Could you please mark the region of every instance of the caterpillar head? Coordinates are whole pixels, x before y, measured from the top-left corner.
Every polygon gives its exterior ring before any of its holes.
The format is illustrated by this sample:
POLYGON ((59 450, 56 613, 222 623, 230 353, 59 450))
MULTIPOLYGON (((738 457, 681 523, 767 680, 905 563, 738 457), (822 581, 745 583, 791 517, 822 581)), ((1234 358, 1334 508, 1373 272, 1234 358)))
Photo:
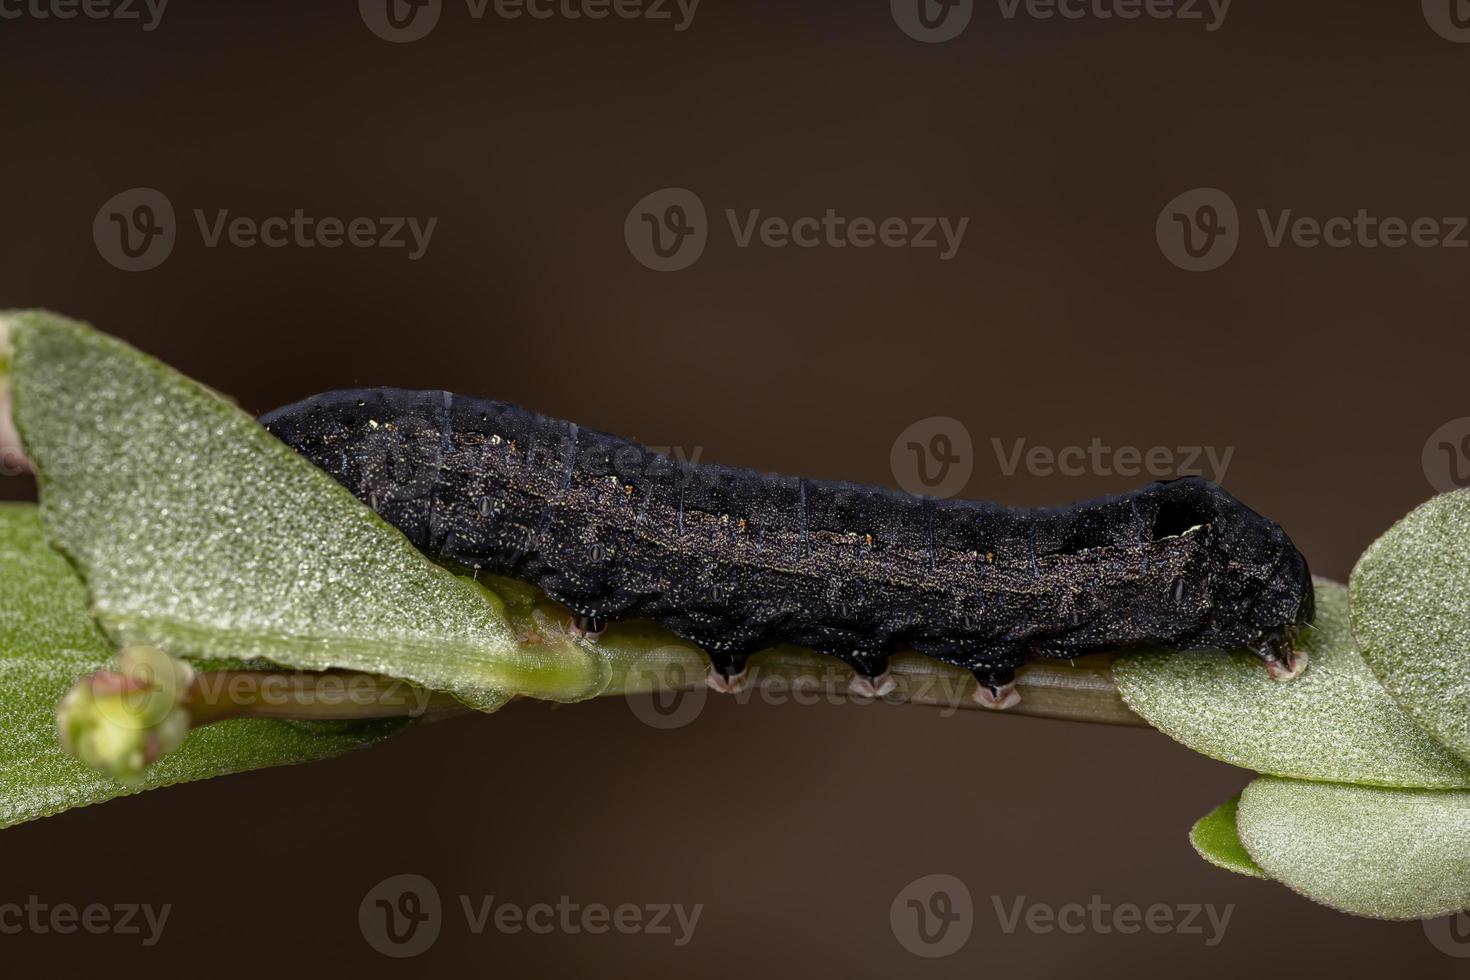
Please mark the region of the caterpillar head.
POLYGON ((1269 664, 1282 663, 1290 673, 1291 651, 1296 632, 1310 623, 1315 613, 1313 581, 1307 562, 1281 527, 1250 509, 1214 483, 1200 478, 1187 478, 1156 485, 1157 505, 1155 528, 1180 533, 1188 527, 1207 526, 1209 542, 1205 564, 1211 598, 1211 614, 1198 639, 1201 645, 1225 649, 1250 649, 1260 654, 1269 664))

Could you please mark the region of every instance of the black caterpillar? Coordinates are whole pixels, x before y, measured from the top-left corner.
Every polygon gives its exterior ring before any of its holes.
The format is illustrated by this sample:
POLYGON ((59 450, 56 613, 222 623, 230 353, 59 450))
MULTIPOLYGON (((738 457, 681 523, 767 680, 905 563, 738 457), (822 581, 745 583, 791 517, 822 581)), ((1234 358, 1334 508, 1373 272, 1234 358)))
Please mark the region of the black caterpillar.
POLYGON ((378 388, 325 393, 269 413, 261 420, 268 430, 324 469, 436 561, 526 579, 571 609, 583 629, 595 634, 607 618, 651 619, 709 651, 712 685, 726 690, 738 680, 749 653, 785 641, 839 657, 855 669, 863 693, 884 694, 888 653, 906 647, 975 672, 981 702, 1001 708, 1015 702, 1013 670, 1031 657, 1068 658, 1102 649, 1141 645, 1254 650, 1275 676, 1296 676, 1305 659, 1291 647, 1293 631, 1313 617, 1313 587, 1307 563, 1283 531, 1207 480, 1187 477, 1064 507, 1022 509, 985 502, 938 500, 875 487, 775 475, 716 465, 682 463, 630 441, 499 402, 438 392, 378 388))

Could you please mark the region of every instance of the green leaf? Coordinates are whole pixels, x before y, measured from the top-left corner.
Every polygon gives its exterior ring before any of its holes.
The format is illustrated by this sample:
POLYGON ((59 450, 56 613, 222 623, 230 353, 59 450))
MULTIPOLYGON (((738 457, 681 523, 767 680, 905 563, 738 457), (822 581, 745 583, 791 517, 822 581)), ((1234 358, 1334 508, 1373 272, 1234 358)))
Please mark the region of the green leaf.
MULTIPOLYGON (((104 666, 113 655, 113 648, 87 612, 86 590, 64 558, 45 544, 37 508, 32 504, 0 503, 0 827, 103 801, 132 792, 63 753, 58 743, 55 706, 77 677, 104 666)), ((239 719, 221 722, 190 734, 179 749, 148 771, 142 790, 239 771, 320 759, 380 740, 403 726, 403 722, 369 722, 320 726, 259 719, 239 719)))
POLYGON ((301 669, 345 668, 402 678, 455 695, 472 706, 493 711, 514 694, 575 701, 601 692, 612 670, 591 644, 521 645, 496 595, 429 562, 401 535, 325 474, 211 391, 123 343, 56 315, 28 312, 8 316, 16 347, 12 367, 16 419, 27 450, 36 465, 48 538, 75 562, 91 591, 94 615, 119 645, 153 645, 179 657, 261 658, 301 669))
POLYGON ((1310 659, 1306 671, 1292 682, 1272 681, 1257 657, 1244 653, 1143 651, 1118 658, 1114 673, 1121 693, 1132 709, 1162 731, 1199 753, 1260 773, 1305 779, 1420 788, 1470 788, 1470 768, 1421 731, 1381 686, 1356 649, 1349 625, 1347 588, 1320 580, 1316 587, 1316 623, 1299 638, 1310 659))
POLYGON ((1352 628, 1368 666, 1421 727, 1462 758, 1470 762, 1470 491, 1462 490, 1437 496, 1408 514, 1368 548, 1357 563, 1350 580, 1352 628))
POLYGON ((1199 855, 1206 861, 1220 868, 1251 877, 1267 879, 1268 875, 1251 857, 1240 840, 1237 828, 1237 809, 1240 798, 1238 794, 1223 803, 1194 824, 1190 832, 1190 841, 1199 855))
POLYGON ((1269 875, 1311 899, 1351 914, 1384 919, 1430 918, 1470 907, 1470 792, 1398 789, 1309 782, 1263 777, 1252 782, 1243 793, 1237 817, 1240 837, 1251 856, 1269 875))

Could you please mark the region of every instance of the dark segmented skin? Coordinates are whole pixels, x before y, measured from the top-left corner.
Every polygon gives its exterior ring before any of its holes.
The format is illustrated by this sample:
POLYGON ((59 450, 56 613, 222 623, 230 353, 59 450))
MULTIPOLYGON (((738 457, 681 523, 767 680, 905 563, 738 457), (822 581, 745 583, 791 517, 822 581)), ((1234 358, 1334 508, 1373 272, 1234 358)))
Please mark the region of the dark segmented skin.
POLYGON ((753 651, 785 641, 839 657, 870 678, 882 673, 889 653, 905 647, 972 670, 992 688, 1008 682, 1015 667, 1032 657, 1068 658, 1097 650, 1143 645, 1254 650, 1267 660, 1282 655, 1292 630, 1313 616, 1313 589, 1307 563, 1281 528, 1205 479, 1185 478, 1063 507, 1015 508, 987 502, 930 499, 872 486, 774 475, 718 465, 679 463, 636 443, 500 402, 439 392, 376 388, 329 392, 271 412, 261 420, 268 430, 324 469, 438 562, 528 580, 585 618, 648 618, 708 650, 715 668, 730 678, 753 651))

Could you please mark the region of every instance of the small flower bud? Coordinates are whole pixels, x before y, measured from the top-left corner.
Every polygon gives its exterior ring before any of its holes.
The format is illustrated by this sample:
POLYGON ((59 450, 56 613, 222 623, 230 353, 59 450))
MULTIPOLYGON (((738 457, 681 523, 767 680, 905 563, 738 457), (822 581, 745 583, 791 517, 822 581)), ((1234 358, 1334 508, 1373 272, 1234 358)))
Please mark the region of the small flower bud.
POLYGON ((127 785, 140 785, 147 766, 180 745, 191 726, 188 704, 193 669, 156 648, 139 646, 125 649, 116 656, 111 667, 81 678, 57 706, 57 722, 62 748, 77 759, 127 785))

